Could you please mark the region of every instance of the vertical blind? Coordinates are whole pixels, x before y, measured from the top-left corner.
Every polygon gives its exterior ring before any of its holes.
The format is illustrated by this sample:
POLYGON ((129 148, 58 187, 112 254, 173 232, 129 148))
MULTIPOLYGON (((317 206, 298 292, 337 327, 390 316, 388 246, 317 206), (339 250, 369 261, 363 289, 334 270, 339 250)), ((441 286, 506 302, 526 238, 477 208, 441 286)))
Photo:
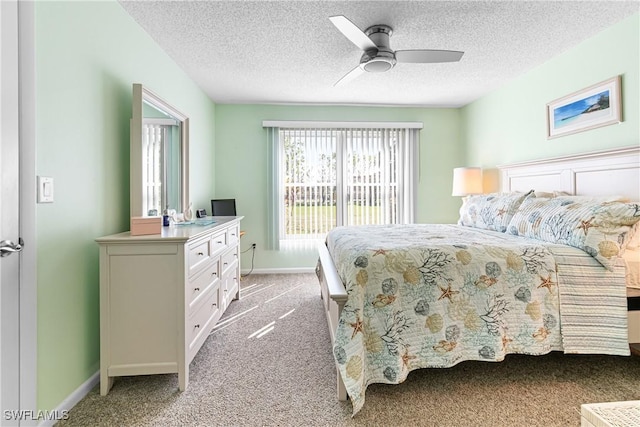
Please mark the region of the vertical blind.
POLYGON ((154 124, 143 124, 143 131, 142 145, 143 153, 143 168, 142 172, 143 180, 143 212, 148 213, 152 210, 156 210, 156 214, 160 214, 162 210, 162 203, 163 199, 162 194, 164 190, 162 186, 164 171, 164 142, 166 138, 167 126, 154 124))
POLYGON ((369 127, 298 128, 269 128, 270 150, 272 154, 270 185, 270 221, 273 226, 269 237, 276 249, 280 240, 303 240, 323 238, 329 230, 340 225, 386 224, 409 223, 414 221, 417 172, 418 128, 409 128, 369 127))

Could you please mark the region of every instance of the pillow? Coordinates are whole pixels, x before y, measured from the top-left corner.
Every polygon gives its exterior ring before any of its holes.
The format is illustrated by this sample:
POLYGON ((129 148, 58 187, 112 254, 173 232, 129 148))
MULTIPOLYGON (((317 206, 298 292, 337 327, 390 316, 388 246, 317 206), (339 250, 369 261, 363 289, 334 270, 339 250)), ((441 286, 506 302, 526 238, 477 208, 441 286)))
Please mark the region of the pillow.
POLYGON ((552 192, 540 191, 534 191, 535 197, 539 197, 550 198, 561 196, 567 196, 571 195, 570 193, 563 191, 559 191, 557 190, 552 192))
POLYGON ((460 209, 460 217, 458 223, 460 225, 502 232, 505 232, 510 221, 520 205, 526 197, 533 193, 533 189, 527 193, 495 193, 480 195, 469 196, 463 201, 463 205, 460 209))
POLYGON ((534 196, 540 198, 551 198, 555 197, 555 194, 552 192, 538 191, 534 191, 534 196))
POLYGON ((591 255, 607 268, 612 270, 617 258, 621 255, 627 240, 627 235, 635 224, 640 220, 640 204, 626 203, 599 198, 598 199, 568 196, 551 198, 531 198, 524 201, 508 225, 508 233, 519 235, 544 241, 572 246, 582 249, 591 255))

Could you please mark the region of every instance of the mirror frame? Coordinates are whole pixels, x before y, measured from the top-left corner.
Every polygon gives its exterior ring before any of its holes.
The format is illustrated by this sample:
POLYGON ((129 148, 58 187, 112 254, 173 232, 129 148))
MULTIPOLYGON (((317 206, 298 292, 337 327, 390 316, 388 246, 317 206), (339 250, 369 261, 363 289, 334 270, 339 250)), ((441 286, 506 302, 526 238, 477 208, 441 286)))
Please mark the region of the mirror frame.
POLYGON ((143 114, 144 102, 174 117, 181 125, 180 140, 180 182, 180 205, 177 210, 183 213, 187 208, 189 200, 189 118, 141 84, 133 83, 132 116, 130 126, 130 217, 146 217, 147 213, 142 211, 143 190, 142 171, 142 156, 143 114))

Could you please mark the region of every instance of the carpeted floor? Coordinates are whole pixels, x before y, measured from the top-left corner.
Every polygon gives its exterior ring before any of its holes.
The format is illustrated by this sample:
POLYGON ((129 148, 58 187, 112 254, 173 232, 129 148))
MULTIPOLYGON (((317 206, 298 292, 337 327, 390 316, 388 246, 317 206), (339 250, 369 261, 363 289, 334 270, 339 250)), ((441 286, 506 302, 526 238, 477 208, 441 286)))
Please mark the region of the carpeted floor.
POLYGON ((335 391, 335 369, 327 326, 315 275, 253 275, 243 280, 242 300, 233 302, 190 366, 190 381, 188 389, 180 394, 177 388, 177 374, 118 378, 108 396, 100 396, 97 386, 69 413, 69 420, 58 422, 58 426, 396 426, 580 426, 580 404, 611 401, 640 400, 640 357, 579 356, 554 353, 544 356, 511 355, 502 363, 464 362, 447 369, 413 371, 405 383, 398 385, 372 385, 367 389, 365 407, 352 419, 350 402, 337 401, 335 391))

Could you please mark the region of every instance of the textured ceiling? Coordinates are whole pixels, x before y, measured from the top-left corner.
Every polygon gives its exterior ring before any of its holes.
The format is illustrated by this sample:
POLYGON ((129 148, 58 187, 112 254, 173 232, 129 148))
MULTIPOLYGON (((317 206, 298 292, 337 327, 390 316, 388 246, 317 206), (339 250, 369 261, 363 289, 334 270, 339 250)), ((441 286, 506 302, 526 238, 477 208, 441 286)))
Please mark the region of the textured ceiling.
POLYGON ((639 10, 638 1, 390 1, 121 1, 122 6, 216 103, 322 104, 434 106, 462 106, 503 85, 639 10), (399 64, 387 73, 366 73, 347 85, 334 87, 334 83, 358 64, 361 52, 335 28, 328 17, 343 14, 363 30, 376 23, 392 26, 391 49, 439 49, 462 50, 465 54, 460 62, 441 64, 399 64))

